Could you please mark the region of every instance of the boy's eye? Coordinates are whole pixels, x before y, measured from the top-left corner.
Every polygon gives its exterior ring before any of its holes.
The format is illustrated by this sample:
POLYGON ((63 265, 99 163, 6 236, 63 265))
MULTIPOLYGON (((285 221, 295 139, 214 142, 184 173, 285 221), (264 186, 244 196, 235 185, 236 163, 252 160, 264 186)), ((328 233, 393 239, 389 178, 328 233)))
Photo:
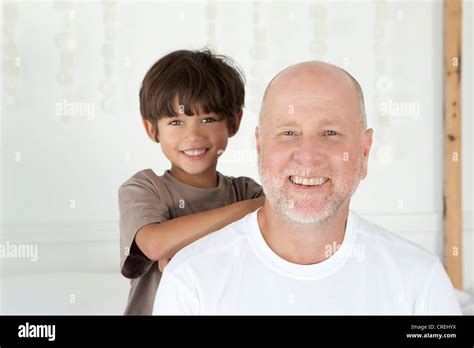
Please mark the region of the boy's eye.
POLYGON ((172 121, 167 124, 171 125, 175 126, 173 125, 179 125, 183 122, 179 120, 174 120, 172 121))
POLYGON ((212 117, 208 117, 204 119, 200 122, 204 123, 208 123, 218 121, 214 118, 212 117))
POLYGON ((339 134, 335 131, 331 130, 327 130, 324 132, 326 135, 333 136, 335 136, 339 134))

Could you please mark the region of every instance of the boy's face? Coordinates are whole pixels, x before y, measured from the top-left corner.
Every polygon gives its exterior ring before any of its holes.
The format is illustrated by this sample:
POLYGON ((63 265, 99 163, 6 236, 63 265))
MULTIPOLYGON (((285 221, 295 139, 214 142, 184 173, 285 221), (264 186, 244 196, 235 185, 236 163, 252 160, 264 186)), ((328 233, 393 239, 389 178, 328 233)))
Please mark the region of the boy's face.
POLYGON ((204 114, 203 112, 193 116, 188 116, 179 112, 177 117, 164 117, 158 120, 158 137, 163 152, 170 161, 174 169, 181 170, 189 174, 200 174, 217 165, 217 157, 225 150, 228 140, 228 127, 226 118, 220 121, 218 116, 214 113, 204 114))

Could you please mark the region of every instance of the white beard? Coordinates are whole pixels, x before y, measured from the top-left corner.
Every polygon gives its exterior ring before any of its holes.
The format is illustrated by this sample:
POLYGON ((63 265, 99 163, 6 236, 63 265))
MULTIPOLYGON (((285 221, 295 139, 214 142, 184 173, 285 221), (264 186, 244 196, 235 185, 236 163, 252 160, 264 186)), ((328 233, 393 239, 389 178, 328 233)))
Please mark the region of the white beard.
MULTIPOLYGON (((281 179, 288 180, 289 175, 331 177, 329 173, 306 168, 297 165, 293 165, 285 169, 284 173, 277 173, 263 168, 261 156, 258 157, 258 169, 266 199, 273 209, 288 220, 302 224, 320 224, 336 214, 342 205, 351 198, 359 185, 362 159, 360 158, 356 167, 356 171, 351 181, 343 183, 340 187, 332 186, 332 191, 329 197, 326 201, 318 201, 318 197, 310 196, 302 196, 295 198, 291 198, 281 183, 281 179), (301 209, 300 206, 309 207, 309 209, 301 209)), ((330 185, 334 185, 333 181, 329 181, 330 185)), ((285 185, 291 185, 290 183, 285 185)))

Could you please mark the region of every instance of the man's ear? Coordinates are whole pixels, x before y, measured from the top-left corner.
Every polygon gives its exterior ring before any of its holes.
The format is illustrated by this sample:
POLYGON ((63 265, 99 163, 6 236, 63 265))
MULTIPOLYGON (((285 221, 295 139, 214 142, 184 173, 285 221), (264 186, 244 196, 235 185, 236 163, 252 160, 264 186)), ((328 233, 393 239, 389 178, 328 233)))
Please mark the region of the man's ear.
POLYGON ((143 117, 142 118, 143 125, 149 138, 154 142, 159 142, 157 131, 157 125, 155 128, 151 122, 143 117))
POLYGON ((231 128, 233 129, 229 129, 229 137, 231 137, 235 135, 239 129, 243 114, 243 111, 240 112, 240 113, 235 116, 235 120, 234 127, 231 128))
POLYGON ((374 129, 370 128, 365 131, 364 138, 363 150, 362 154, 363 158, 363 166, 361 176, 361 180, 365 179, 367 175, 368 169, 368 161, 373 139, 373 130, 374 129))

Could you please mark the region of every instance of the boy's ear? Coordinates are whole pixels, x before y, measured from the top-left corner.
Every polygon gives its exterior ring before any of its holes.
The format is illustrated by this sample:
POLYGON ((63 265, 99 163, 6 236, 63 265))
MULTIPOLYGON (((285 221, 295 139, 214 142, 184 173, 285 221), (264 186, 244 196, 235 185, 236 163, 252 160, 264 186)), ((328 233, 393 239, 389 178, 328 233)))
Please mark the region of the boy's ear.
POLYGON ((159 142, 157 131, 157 127, 154 127, 152 123, 148 120, 143 117, 142 118, 143 125, 149 138, 154 142, 159 142))
POLYGON ((240 112, 240 113, 236 115, 234 126, 230 129, 229 130, 229 137, 231 137, 235 135, 239 129, 241 121, 243 115, 243 111, 240 112))

